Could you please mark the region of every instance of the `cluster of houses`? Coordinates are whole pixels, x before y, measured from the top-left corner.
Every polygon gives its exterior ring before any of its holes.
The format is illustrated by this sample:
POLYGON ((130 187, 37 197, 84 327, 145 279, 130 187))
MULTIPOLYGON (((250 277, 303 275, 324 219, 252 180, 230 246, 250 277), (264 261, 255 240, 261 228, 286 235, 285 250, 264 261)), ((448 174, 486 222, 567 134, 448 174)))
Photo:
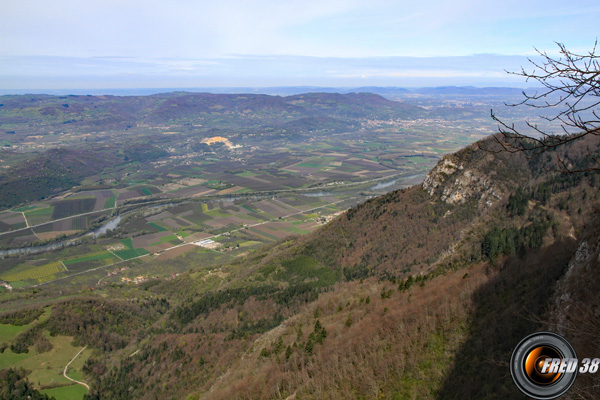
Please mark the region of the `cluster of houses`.
POLYGON ((130 283, 139 284, 144 282, 148 280, 150 278, 140 275, 133 278, 123 277, 121 279, 122 282, 126 283, 130 283))

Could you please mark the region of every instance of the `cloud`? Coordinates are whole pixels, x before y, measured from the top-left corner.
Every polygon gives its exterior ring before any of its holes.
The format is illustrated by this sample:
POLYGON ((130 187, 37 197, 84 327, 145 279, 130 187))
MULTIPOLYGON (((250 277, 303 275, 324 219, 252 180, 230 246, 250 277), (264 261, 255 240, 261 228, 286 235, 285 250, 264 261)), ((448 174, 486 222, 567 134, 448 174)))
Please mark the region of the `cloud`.
POLYGON ((483 79, 507 82, 502 69, 515 70, 527 62, 522 58, 491 56, 471 56, 477 54, 534 55, 534 47, 552 52, 556 47, 553 41, 563 42, 570 48, 584 52, 594 44, 600 5, 596 0, 540 0, 491 2, 476 0, 421 0, 417 2, 405 0, 219 0, 53 0, 6 1, 0 14, 0 71, 5 87, 46 80, 48 85, 63 85, 73 76, 72 85, 93 82, 99 85, 123 85, 117 77, 128 76, 135 85, 175 81, 187 86, 215 82, 225 85, 277 84, 330 82, 341 85, 353 79, 402 85, 405 79, 483 79))
POLYGON ((32 87, 45 79, 44 87, 61 88, 70 77, 75 85, 82 81, 94 83, 93 87, 141 87, 173 87, 173 82, 178 87, 213 86, 279 86, 308 85, 343 86, 369 83, 388 86, 429 86, 443 81, 447 84, 460 81, 464 84, 482 84, 494 86, 524 85, 508 75, 503 70, 519 70, 521 65, 527 65, 526 57, 512 56, 484 55, 461 57, 378 57, 356 58, 290 56, 274 55, 236 55, 236 56, 199 59, 141 58, 55 57, 4 57, 0 66, 0 87, 32 87), (125 75, 130 81, 121 81, 125 75), (428 79, 434 83, 427 84, 428 79))

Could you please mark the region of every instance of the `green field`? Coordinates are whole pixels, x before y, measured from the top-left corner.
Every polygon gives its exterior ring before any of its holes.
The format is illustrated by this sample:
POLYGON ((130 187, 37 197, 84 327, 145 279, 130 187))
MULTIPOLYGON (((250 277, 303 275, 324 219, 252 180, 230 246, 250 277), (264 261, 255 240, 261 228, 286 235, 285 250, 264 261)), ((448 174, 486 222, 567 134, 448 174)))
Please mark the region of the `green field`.
POLYGON ((242 205, 241 207, 249 211, 254 213, 258 213, 255 209, 248 207, 250 206, 242 205))
POLYGON ((306 161, 308 162, 303 162, 295 165, 295 167, 310 168, 314 169, 318 169, 322 167, 323 165, 322 161, 318 161, 310 162, 306 161))
POLYGON ((123 250, 114 250, 113 253, 119 257, 124 260, 128 260, 134 258, 145 255, 150 253, 146 249, 140 248, 134 249, 132 239, 129 238, 121 240, 121 243, 127 248, 123 250))
POLYGON ((115 249, 114 254, 124 260, 128 260, 134 258, 145 255, 150 253, 147 250, 143 249, 127 249, 125 250, 116 250, 115 249))
MULTIPOLYGON (((312 231, 303 230, 297 227, 293 226, 287 226, 289 227, 285 227, 282 229, 283 231, 297 234, 302 235, 310 233, 312 231)), ((297 222, 301 223, 300 221, 297 222)))
POLYGON ((25 212, 25 215, 30 226, 31 225, 37 225, 51 220, 54 209, 53 207, 45 207, 43 208, 39 208, 29 211, 25 212))
POLYGON ((29 327, 29 325, 20 326, 16 326, 7 324, 0 324, 0 342, 7 342, 11 340, 16 335, 29 327))
POLYGON ((229 215, 228 213, 218 209, 214 209, 207 212, 205 213, 208 215, 215 218, 224 217, 228 217, 229 215))
POLYGON ((86 393, 87 395, 87 389, 83 386, 78 384, 74 384, 69 386, 64 386, 56 388, 43 390, 41 392, 48 395, 56 398, 56 400, 81 400, 86 393))
POLYGON ((277 241, 280 239, 275 236, 267 232, 264 232, 255 228, 247 228, 251 231, 255 233, 264 237, 266 237, 275 241, 277 241))
POLYGON ((116 200, 116 196, 112 196, 112 197, 107 198, 104 205, 104 208, 114 208, 115 206, 116 200))
POLYGON ((96 199, 94 195, 90 195, 89 193, 81 192, 82 193, 71 195, 73 196, 68 196, 68 200, 74 200, 91 199, 95 200, 96 199))
POLYGON ((147 224, 155 228, 159 232, 167 231, 167 229, 160 225, 156 223, 152 222, 151 222, 147 224))
POLYGON ((244 172, 236 174, 238 176, 243 177, 247 177, 259 175, 257 173, 249 171, 244 171, 244 172))
POLYGON ((264 243, 257 241, 252 240, 248 241, 242 242, 239 244, 241 248, 254 246, 261 245, 264 243))
POLYGON ((39 207, 32 205, 28 205, 30 206, 24 206, 13 210, 13 211, 20 212, 26 212, 35 209, 39 207))
POLYGON ((39 266, 35 266, 26 264, 21 264, 1 274, 0 278, 9 282, 31 280, 36 280, 40 283, 54 279, 56 274, 66 271, 65 267, 59 262, 51 262, 51 263, 39 266))
POLYGON ((103 251, 105 252, 100 252, 77 258, 66 260, 63 261, 65 265, 69 265, 81 262, 109 259, 113 259, 115 262, 120 260, 115 260, 115 259, 114 255, 107 251, 103 251))
POLYGON ((168 235, 170 236, 166 236, 160 239, 160 241, 153 243, 149 246, 153 246, 168 242, 179 240, 178 239, 176 235, 168 235))
POLYGON ((127 239, 120 240, 122 244, 129 249, 133 249, 133 243, 131 238, 127 238, 127 239))
POLYGON ((22 353, 18 354, 14 353, 8 348, 3 351, 5 352, 0 354, 0 369, 2 369, 16 366, 21 362, 31 356, 27 353, 22 353))

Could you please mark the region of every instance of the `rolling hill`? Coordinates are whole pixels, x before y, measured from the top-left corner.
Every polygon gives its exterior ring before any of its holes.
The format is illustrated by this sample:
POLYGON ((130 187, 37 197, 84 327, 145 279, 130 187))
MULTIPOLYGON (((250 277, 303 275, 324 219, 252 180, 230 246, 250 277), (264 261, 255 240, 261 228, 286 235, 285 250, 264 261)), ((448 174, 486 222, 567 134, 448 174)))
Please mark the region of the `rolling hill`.
POLYGON ((309 117, 327 117, 346 120, 365 118, 407 118, 422 115, 426 111, 419 107, 388 100, 378 95, 366 93, 309 93, 284 97, 255 94, 221 94, 176 92, 145 96, 74 96, 22 95, 0 96, 0 135, 4 138, 16 139, 25 134, 43 135, 64 132, 88 133, 133 131, 153 125, 166 125, 203 124, 228 115, 227 126, 242 128, 270 127, 280 121, 291 121, 309 117))

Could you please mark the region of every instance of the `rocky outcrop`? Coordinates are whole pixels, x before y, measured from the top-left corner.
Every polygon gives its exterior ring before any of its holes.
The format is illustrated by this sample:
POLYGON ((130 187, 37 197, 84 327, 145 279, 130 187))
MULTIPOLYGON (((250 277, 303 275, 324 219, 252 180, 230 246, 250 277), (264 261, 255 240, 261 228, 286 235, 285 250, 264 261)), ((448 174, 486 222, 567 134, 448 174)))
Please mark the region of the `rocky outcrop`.
POLYGON ((600 299, 597 294, 600 289, 600 282, 597 278, 600 274, 600 225, 596 220, 594 229, 590 232, 580 241, 575 255, 569 264, 567 271, 563 277, 557 284, 551 312, 552 323, 558 332, 564 334, 568 333, 574 313, 580 313, 583 308, 595 318, 600 319, 600 299))
MULTIPOLYGON (((600 281, 598 277, 600 273, 600 216, 597 212, 595 217, 591 219, 565 274, 557 283, 554 294, 551 300, 548 321, 546 329, 563 335, 573 346, 579 359, 590 358, 596 358, 600 356, 600 342, 597 337, 600 330, 600 281)), ((600 374, 580 374, 571 390, 565 395, 565 399, 597 398, 597 389, 600 385, 600 374)))
POLYGON ((427 175, 421 187, 431 196, 439 195, 441 200, 448 204, 464 203, 467 199, 475 197, 478 202, 480 207, 485 206, 489 207, 496 201, 502 197, 502 191, 498 186, 493 183, 493 179, 479 168, 480 162, 473 162, 472 157, 467 157, 471 160, 464 159, 474 151, 470 147, 461 152, 444 156, 432 170, 427 175))

